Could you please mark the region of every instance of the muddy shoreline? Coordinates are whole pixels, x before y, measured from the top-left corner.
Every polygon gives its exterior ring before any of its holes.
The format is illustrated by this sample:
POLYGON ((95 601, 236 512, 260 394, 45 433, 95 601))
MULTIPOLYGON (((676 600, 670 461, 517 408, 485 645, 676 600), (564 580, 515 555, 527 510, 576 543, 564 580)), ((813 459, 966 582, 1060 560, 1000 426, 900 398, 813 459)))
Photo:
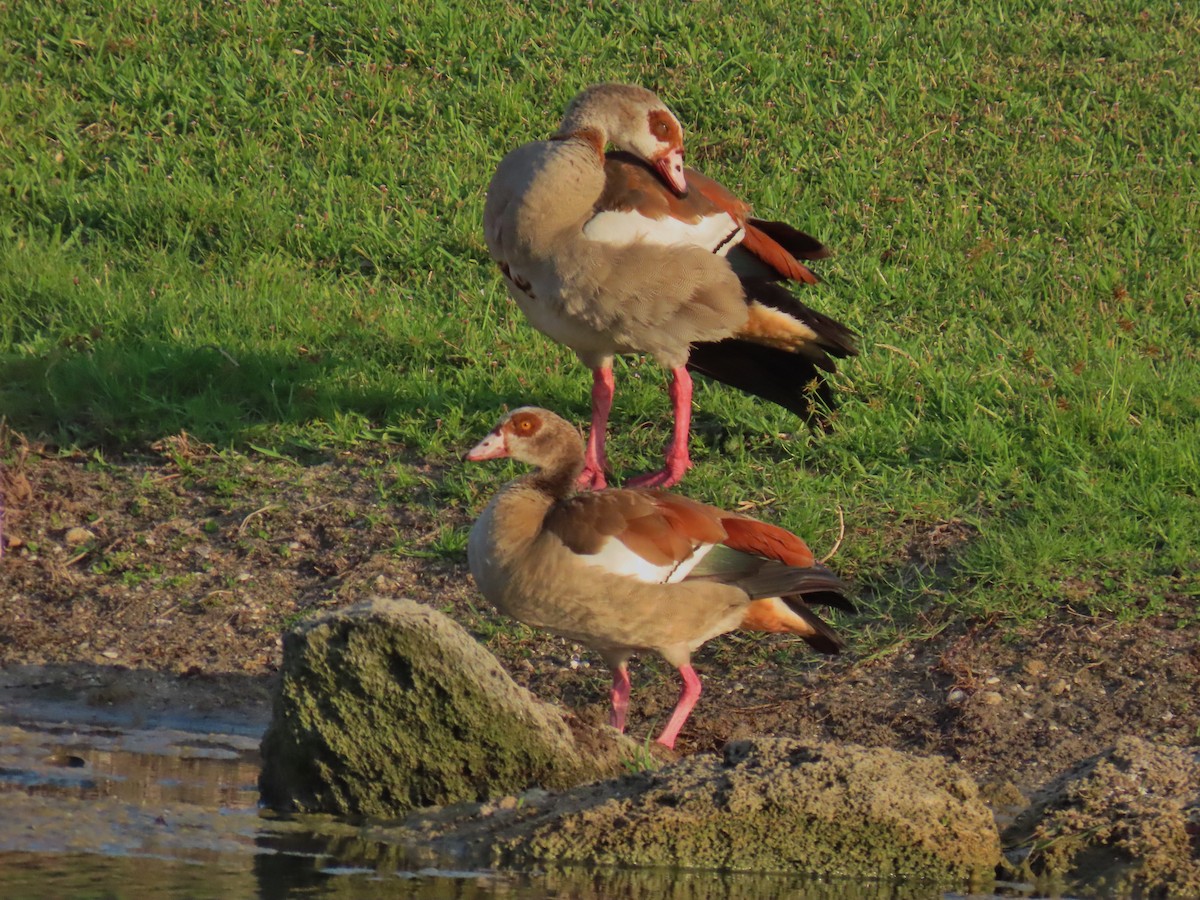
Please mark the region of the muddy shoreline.
MULTIPOLYGON (((469 511, 438 504, 438 471, 426 466, 419 480, 400 491, 390 480, 387 449, 339 454, 307 465, 222 453, 178 435, 149 454, 101 464, 81 453, 65 456, 9 438, 5 453, 5 545, 0 564, 0 700, 12 710, 35 710, 68 719, 156 724, 197 717, 243 732, 264 728, 284 630, 308 616, 376 596, 411 597, 449 614, 492 651, 520 685, 594 723, 606 717, 607 673, 583 648, 515 626, 482 605, 460 555, 433 550, 448 526, 467 526, 469 511), (406 503, 380 503, 388 495, 406 497, 406 503)), ((715 752, 731 740, 766 735, 884 747, 959 761, 1001 807, 1017 807, 1062 774, 1132 734, 1163 747, 1200 747, 1200 624, 1195 604, 1197 572, 1178 572, 1176 593, 1147 599, 1147 616, 1124 622, 1065 600, 1056 616, 1033 623, 963 618, 949 596, 931 590, 917 626, 924 637, 831 660, 818 658, 784 637, 733 634, 709 643, 694 659, 705 693, 677 746, 682 755, 715 752)), ((633 665, 632 736, 652 735, 677 698, 674 674, 657 660, 640 658, 633 665)), ((913 573, 948 565, 965 536, 946 522, 906 523, 913 573)))

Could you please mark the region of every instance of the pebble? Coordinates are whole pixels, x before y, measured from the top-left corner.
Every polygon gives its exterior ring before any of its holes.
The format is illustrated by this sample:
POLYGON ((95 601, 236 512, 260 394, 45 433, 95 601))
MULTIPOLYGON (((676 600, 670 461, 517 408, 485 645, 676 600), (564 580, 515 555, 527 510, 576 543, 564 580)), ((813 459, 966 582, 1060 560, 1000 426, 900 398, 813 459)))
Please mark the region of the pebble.
POLYGON ((1054 680, 1048 685, 1048 689, 1051 695, 1058 696, 1062 695, 1070 690, 1070 684, 1066 679, 1061 677, 1054 680))
POLYGON ((1035 677, 1039 676, 1045 673, 1047 667, 1043 661, 1038 659, 1030 659, 1023 664, 1024 671, 1029 675, 1035 677))
POLYGON ((87 529, 82 527, 77 526, 68 529, 65 535, 65 540, 68 545, 73 546, 78 546, 93 541, 96 537, 94 533, 87 529))
POLYGON ((1000 705, 1003 701, 1003 697, 999 692, 993 691, 984 691, 978 695, 980 700, 983 704, 991 706, 1000 705))
POLYGON ((947 694, 947 703, 954 705, 959 704, 967 699, 967 692, 960 688, 954 688, 947 694))

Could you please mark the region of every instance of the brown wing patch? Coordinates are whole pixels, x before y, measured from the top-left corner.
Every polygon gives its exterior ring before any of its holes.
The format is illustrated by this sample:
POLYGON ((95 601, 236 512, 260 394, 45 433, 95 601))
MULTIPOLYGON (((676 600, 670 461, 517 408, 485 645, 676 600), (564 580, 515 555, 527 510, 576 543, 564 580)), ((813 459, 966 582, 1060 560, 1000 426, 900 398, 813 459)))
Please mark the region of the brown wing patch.
POLYGON ((711 539, 703 536, 715 534, 718 540, 725 536, 715 512, 706 516, 698 511, 707 509, 702 505, 673 496, 664 504, 663 495, 635 490, 610 490, 576 495, 554 505, 544 520, 545 529, 555 534, 573 552, 588 555, 598 553, 609 538, 621 541, 629 550, 654 565, 670 565, 688 558, 698 543, 711 539))
MULTIPOLYGON (((627 492, 617 491, 602 491, 579 494, 558 502, 551 507, 544 520, 544 529, 556 535, 573 553, 592 554, 599 552, 605 541, 626 529, 629 517, 638 513, 639 509, 631 506, 631 498, 624 496, 627 492)), ((641 514, 654 510, 652 504, 643 501, 639 506, 641 514)))
POLYGON ((628 519, 625 530, 614 536, 633 552, 654 565, 670 565, 686 559, 692 554, 695 545, 687 536, 675 530, 666 517, 656 510, 653 514, 628 519))
POLYGON ((660 492, 652 492, 654 501, 665 518, 670 521, 674 529, 696 543, 719 543, 724 541, 727 535, 721 521, 727 514, 717 508, 706 505, 682 496, 660 492))
POLYGON ((785 312, 754 301, 747 306, 748 317, 746 322, 737 333, 737 337, 757 343, 792 351, 806 344, 816 343, 819 337, 810 326, 785 312))
POLYGON ((814 562, 813 554, 803 540, 780 527, 746 518, 729 517, 722 520, 722 524, 728 535, 724 543, 733 549, 766 557, 800 568, 811 567, 814 562))
POLYGON ((640 214, 652 219, 673 218, 693 224, 708 216, 728 211, 741 225, 749 208, 716 182, 691 169, 684 169, 690 189, 685 196, 679 197, 665 185, 657 173, 634 155, 621 151, 615 151, 607 155, 605 162, 605 187, 595 206, 596 211, 627 211, 636 208, 640 214))
POLYGON ((752 253, 777 272, 787 278, 808 284, 816 284, 818 280, 817 276, 799 261, 773 238, 764 231, 750 223, 745 226, 746 235, 740 245, 752 253))
POLYGON ((726 512, 683 496, 660 491, 625 490, 620 492, 653 504, 654 514, 629 519, 626 530, 615 536, 634 552, 655 564, 673 564, 688 559, 700 544, 723 542, 727 536, 723 523, 726 512))

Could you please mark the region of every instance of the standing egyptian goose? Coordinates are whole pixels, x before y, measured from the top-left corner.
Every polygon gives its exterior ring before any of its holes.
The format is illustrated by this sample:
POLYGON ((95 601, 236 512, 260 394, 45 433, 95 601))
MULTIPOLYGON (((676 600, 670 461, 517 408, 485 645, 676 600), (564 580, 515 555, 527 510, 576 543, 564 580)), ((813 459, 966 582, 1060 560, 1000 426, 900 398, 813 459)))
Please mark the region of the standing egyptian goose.
POLYGON ((807 606, 809 601, 853 611, 841 581, 817 561, 803 540, 781 528, 658 490, 627 488, 575 493, 577 479, 584 466, 584 445, 573 426, 547 410, 525 406, 505 416, 466 456, 469 461, 511 457, 537 468, 505 486, 486 508, 471 530, 468 551, 471 573, 484 596, 504 614, 588 646, 600 654, 613 673, 610 723, 623 732, 630 691, 627 658, 637 651, 656 651, 679 670, 684 684, 677 705, 657 741, 672 748, 701 691, 701 683, 690 663, 691 654, 709 639, 738 628, 796 634, 822 653, 838 653, 845 642, 807 606))
POLYGON ((537 329, 573 350, 593 372, 592 415, 581 485, 594 488, 605 486, 605 435, 614 392, 612 362, 615 354, 645 353, 670 370, 674 427, 662 470, 629 481, 630 485, 666 487, 678 482, 691 464, 688 452, 692 391, 690 369, 778 404, 812 421, 818 418, 812 396, 832 407, 832 396, 822 373, 835 371, 833 359, 856 354, 852 330, 798 302, 780 282, 815 283, 817 277, 799 261, 829 255, 822 243, 788 225, 751 218, 749 206, 717 183, 683 166, 682 128, 675 117, 651 91, 630 85, 604 84, 588 87, 571 102, 553 138, 520 146, 502 159, 489 186, 484 213, 485 238, 516 302, 537 329))

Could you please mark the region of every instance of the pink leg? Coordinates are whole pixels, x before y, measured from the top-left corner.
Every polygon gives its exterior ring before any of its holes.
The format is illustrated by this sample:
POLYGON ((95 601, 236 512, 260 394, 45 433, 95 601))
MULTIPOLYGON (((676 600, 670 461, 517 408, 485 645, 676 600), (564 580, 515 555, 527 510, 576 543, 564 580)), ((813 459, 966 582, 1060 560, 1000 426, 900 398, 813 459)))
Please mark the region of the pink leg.
POLYGON ((669 391, 674 414, 674 425, 672 439, 665 453, 665 466, 661 471, 645 474, 629 480, 627 485, 637 487, 669 487, 679 482, 691 465, 688 449, 692 396, 692 380, 686 368, 681 366, 672 370, 672 380, 669 391))
POLYGON ((631 684, 626 666, 623 664, 613 670, 613 683, 611 693, 611 705, 610 724, 620 732, 623 733, 625 729, 625 722, 631 688, 631 684))
POLYGON ((689 716, 701 693, 701 683, 693 668, 689 665, 685 665, 678 668, 683 681, 683 685, 678 702, 668 722, 663 731, 656 740, 667 747, 673 749, 675 741, 681 728, 689 716))
POLYGON ((600 490, 606 486, 605 473, 607 466, 605 451, 605 443, 607 424, 614 394, 614 379, 611 366, 605 365, 593 369, 593 385, 591 394, 592 408, 591 428, 588 437, 585 455, 585 467, 577 483, 579 487, 585 489, 600 490))

